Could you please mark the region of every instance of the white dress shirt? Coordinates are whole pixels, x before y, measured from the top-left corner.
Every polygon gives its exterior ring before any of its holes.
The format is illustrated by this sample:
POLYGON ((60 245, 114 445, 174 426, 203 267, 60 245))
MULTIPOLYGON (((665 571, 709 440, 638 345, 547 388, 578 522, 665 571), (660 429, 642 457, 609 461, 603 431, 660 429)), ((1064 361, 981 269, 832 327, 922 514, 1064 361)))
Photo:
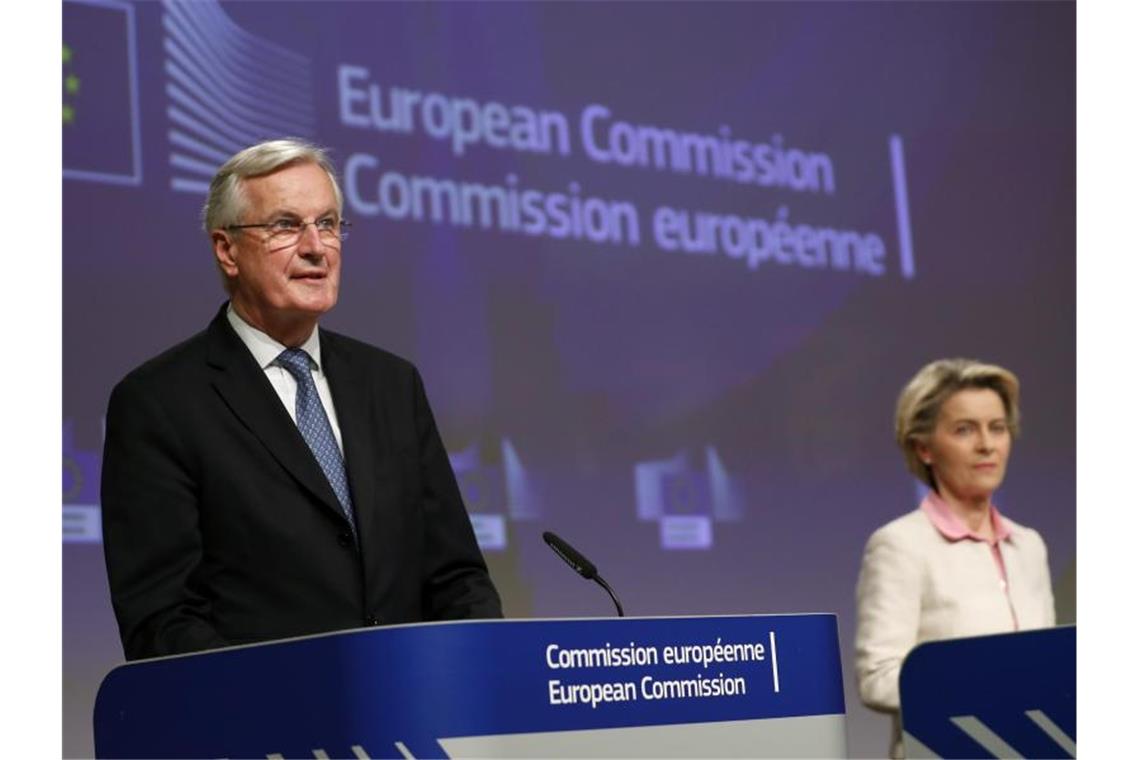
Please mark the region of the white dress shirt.
MULTIPOLYGON (((292 375, 284 368, 274 363, 280 354, 288 348, 260 330, 250 325, 237 314, 231 303, 227 308, 227 319, 256 360, 280 398, 288 413, 296 425, 296 406, 297 384, 292 375)), ((309 355, 313 362, 312 374, 320 400, 328 418, 338 446, 343 456, 343 443, 330 388, 321 362, 319 328, 315 328, 308 339, 299 347, 309 355)))

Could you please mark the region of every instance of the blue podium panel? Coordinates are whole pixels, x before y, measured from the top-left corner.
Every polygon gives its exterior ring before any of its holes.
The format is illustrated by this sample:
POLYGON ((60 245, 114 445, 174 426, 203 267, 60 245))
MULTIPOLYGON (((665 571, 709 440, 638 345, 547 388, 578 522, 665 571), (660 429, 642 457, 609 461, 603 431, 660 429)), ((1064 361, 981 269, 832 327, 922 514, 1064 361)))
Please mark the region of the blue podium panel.
POLYGON ((905 660, 900 675, 901 718, 907 757, 1076 757, 1076 626, 931 642, 916 647, 905 660))
POLYGON ((104 679, 95 706, 95 747, 99 757, 286 757, 593 756, 841 756, 845 754, 844 701, 836 618, 812 615, 449 622, 373 628, 138 662, 118 667, 104 679))

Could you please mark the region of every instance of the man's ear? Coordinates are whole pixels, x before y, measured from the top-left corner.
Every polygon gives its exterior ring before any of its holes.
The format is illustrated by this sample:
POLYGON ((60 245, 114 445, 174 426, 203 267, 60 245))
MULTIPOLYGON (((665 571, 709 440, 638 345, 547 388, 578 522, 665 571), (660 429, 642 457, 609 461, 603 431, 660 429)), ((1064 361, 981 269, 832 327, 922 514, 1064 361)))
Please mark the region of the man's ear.
POLYGON ((236 261, 236 246, 232 237, 226 232, 222 230, 215 230, 210 233, 215 257, 219 267, 227 278, 235 278, 238 274, 238 267, 236 261))

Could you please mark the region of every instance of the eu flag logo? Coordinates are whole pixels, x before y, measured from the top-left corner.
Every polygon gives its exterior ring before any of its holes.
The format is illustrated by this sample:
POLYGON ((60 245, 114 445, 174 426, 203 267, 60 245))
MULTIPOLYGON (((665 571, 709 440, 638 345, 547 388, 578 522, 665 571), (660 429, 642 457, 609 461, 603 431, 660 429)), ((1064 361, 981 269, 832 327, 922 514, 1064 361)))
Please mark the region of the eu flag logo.
POLYGON ((65 420, 62 433, 63 541, 69 542, 92 543, 102 541, 99 500, 101 458, 98 453, 80 448, 75 441, 73 421, 65 420))
POLYGON ((671 458, 637 463, 634 467, 634 476, 638 518, 643 521, 656 521, 659 525, 661 546, 665 549, 711 549, 713 545, 713 527, 715 522, 741 520, 744 512, 744 501, 739 482, 729 475, 715 447, 705 446, 705 469, 692 465, 688 452, 681 451, 671 458))
POLYGON ((70 179, 128 185, 141 185, 142 175, 138 105, 136 31, 134 9, 131 5, 113 0, 67 0, 63 5, 63 72, 62 86, 63 176, 70 179))

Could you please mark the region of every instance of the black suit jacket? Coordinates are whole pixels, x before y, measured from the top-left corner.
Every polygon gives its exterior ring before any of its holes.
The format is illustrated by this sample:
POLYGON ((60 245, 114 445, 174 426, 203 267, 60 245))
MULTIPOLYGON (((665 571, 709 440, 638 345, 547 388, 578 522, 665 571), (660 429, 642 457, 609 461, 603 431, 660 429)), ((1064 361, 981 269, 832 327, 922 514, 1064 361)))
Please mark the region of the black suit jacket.
POLYGON ((363 626, 430 620, 501 616, 500 600, 487 572, 416 369, 398 356, 321 329, 321 357, 337 411, 359 535, 358 546, 329 484, 261 368, 229 324, 223 307, 208 329, 132 371, 111 393, 107 418, 101 494, 105 553, 113 604, 128 660, 363 626))

